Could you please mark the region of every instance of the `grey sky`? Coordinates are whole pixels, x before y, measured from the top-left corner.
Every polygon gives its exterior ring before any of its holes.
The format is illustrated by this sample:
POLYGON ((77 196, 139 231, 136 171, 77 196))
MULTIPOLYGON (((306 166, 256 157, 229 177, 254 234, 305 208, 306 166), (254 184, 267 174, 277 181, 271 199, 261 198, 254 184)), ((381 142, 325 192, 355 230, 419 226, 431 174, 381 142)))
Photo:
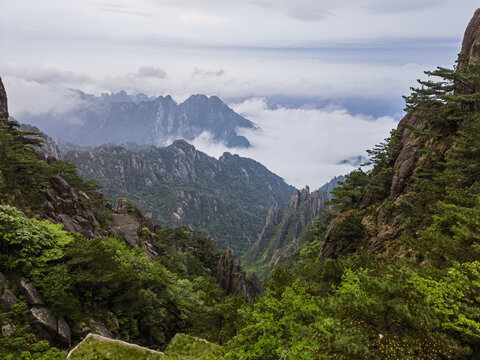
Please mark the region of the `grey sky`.
MULTIPOLYGON (((343 108, 354 115, 351 121, 359 116, 370 121, 383 116, 399 117, 402 110, 401 95, 406 94, 423 72, 438 65, 451 67, 459 50, 464 30, 480 1, 476 0, 138 0, 82 0, 0 0, 0 73, 7 86, 12 114, 21 116, 22 112, 60 111, 76 103, 66 89, 73 88, 98 94, 105 91, 143 92, 149 95, 171 95, 179 102, 194 93, 215 94, 230 103, 240 104, 251 99, 264 99, 274 109, 276 105, 304 109, 343 108)), ((350 153, 360 152, 372 142, 381 141, 388 131, 377 140, 350 142, 350 153)), ((273 113, 258 111, 251 116, 267 116, 270 125, 273 113)), ((312 174, 305 174, 305 183, 314 183, 312 174)), ((323 125, 325 116, 332 112, 317 113, 323 125)), ((329 147, 319 147, 317 151, 329 151, 329 147)), ((307 113, 311 122, 316 113, 307 113)), ((321 176, 338 175, 331 171, 321 176)), ((282 175, 290 180, 286 169, 282 175)), ((268 167, 270 161, 261 159, 268 167)))

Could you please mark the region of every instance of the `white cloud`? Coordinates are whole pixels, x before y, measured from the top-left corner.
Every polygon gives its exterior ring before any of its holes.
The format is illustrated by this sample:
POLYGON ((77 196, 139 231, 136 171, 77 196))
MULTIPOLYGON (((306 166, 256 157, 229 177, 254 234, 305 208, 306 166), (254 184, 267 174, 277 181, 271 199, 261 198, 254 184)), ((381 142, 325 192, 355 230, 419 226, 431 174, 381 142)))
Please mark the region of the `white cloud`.
POLYGON ((264 99, 255 98, 232 106, 234 110, 257 124, 261 129, 244 131, 244 135, 250 140, 252 147, 247 149, 228 149, 211 141, 211 137, 206 132, 191 142, 200 150, 217 157, 225 151, 237 153, 242 156, 253 158, 298 188, 308 185, 314 188, 318 188, 335 176, 348 173, 353 167, 347 164, 339 164, 340 161, 359 155, 365 155, 365 150, 369 149, 389 136, 390 130, 397 126, 397 122, 391 117, 383 117, 372 120, 357 116, 353 116, 343 109, 330 110, 326 109, 289 109, 283 108, 271 109, 267 107, 264 99))
POLYGON ((138 72, 138 76, 143 78, 144 77, 152 77, 156 78, 163 79, 167 77, 167 73, 162 69, 157 67, 149 66, 143 66, 139 68, 138 72))
POLYGON ((26 80, 14 77, 7 76, 2 78, 7 90, 7 94, 9 105, 9 114, 15 117, 19 115, 32 112, 37 113, 44 113, 53 112, 57 114, 61 114, 81 104, 81 101, 75 93, 62 86, 58 86, 54 84, 43 84, 38 82, 26 80))

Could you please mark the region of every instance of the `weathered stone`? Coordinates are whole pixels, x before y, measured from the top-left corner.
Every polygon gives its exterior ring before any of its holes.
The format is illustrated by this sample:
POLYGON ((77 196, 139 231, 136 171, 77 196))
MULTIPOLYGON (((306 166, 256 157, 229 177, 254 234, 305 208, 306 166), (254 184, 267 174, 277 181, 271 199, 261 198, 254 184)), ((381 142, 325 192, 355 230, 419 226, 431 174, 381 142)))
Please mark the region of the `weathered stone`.
POLYGON ((25 296, 26 300, 29 305, 44 305, 44 303, 43 299, 41 295, 34 286, 33 284, 29 282, 25 279, 21 279, 19 286, 19 290, 21 294, 25 296))
POLYGON ((109 338, 113 338, 113 335, 108 328, 104 322, 99 320, 91 319, 90 322, 92 329, 93 332, 105 337, 109 338))
POLYGON ((57 193, 62 194, 72 194, 73 190, 66 180, 61 177, 55 177, 50 179, 50 183, 52 187, 57 193))
MULTIPOLYGON (((467 63, 471 63, 477 59, 480 55, 480 31, 479 33, 480 25, 480 9, 477 9, 474 14, 465 31, 463 40, 462 45, 461 54, 466 56, 467 63)), ((465 61, 460 61, 457 68, 462 69, 465 65, 465 61)))
POLYGON ((127 200, 122 198, 123 199, 119 199, 117 203, 116 209, 115 211, 120 214, 127 214, 128 212, 128 205, 127 200))
POLYGON ((139 232, 140 226, 139 222, 132 218, 127 215, 119 214, 115 214, 113 220, 114 225, 113 229, 115 233, 122 237, 133 247, 138 246, 140 242, 139 239, 139 232))
POLYGON ((276 265, 280 263, 298 248, 299 244, 298 239, 308 225, 317 217, 321 210, 326 207, 325 203, 329 198, 328 192, 318 191, 310 192, 308 185, 302 190, 295 190, 286 209, 282 214, 279 209, 274 207, 270 209, 264 228, 257 240, 248 253, 248 258, 259 260, 264 263, 263 272, 259 276, 264 276, 276 265))
POLYGON ((59 343, 65 346, 69 346, 71 342, 71 330, 69 326, 63 318, 57 318, 48 308, 36 306, 30 309, 31 322, 38 332, 39 335, 53 343, 59 343))
POLYGON ((16 327, 12 324, 3 324, 1 328, 1 333, 3 337, 10 337, 14 335, 16 330, 16 327))
POLYGON ((0 297, 2 296, 4 287, 5 287, 6 283, 6 278, 4 274, 0 272, 0 297))
POLYGON ((272 206, 269 210, 265 224, 263 229, 257 240, 249 252, 254 256, 258 254, 260 249, 264 247, 278 225, 280 223, 282 215, 282 211, 276 206, 272 206))
POLYGON ((8 104, 7 95, 2 81, 0 76, 0 118, 3 118, 4 120, 8 120, 9 116, 8 111, 8 104))
POLYGON ((1 333, 3 337, 10 337, 14 335, 16 330, 16 327, 12 324, 3 324, 1 328, 1 333))
POLYGON ((245 272, 241 268, 239 261, 234 258, 230 248, 228 249, 225 255, 220 258, 217 265, 216 274, 216 278, 217 282, 221 288, 231 294, 241 295, 245 297, 246 301, 251 301, 263 291, 260 283, 256 277, 251 278, 247 280, 245 272))
POLYGON ((6 290, 1 299, 3 310, 6 312, 10 311, 17 300, 17 298, 14 294, 7 290, 6 290))

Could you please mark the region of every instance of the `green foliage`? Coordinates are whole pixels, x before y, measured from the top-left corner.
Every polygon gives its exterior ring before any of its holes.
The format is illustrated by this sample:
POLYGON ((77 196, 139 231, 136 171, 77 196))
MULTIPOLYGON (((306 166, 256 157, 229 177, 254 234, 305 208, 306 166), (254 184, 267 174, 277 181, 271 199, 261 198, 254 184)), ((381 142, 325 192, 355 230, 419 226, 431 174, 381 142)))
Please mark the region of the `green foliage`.
POLYGON ((401 145, 402 132, 398 130, 392 130, 389 138, 385 139, 385 141, 377 145, 371 150, 367 150, 370 160, 370 164, 374 165, 373 169, 369 172, 368 184, 370 189, 374 192, 376 197, 380 199, 384 198, 389 193, 393 172, 393 166, 401 149, 401 145))
POLYGON ((333 204, 335 209, 341 210, 352 204, 355 204, 360 198, 367 183, 367 174, 360 169, 352 171, 349 175, 346 176, 346 180, 343 182, 338 182, 339 186, 332 190, 333 198, 330 203, 333 204))
POLYGON ((222 350, 220 346, 195 337, 184 334, 177 334, 168 345, 165 351, 166 360, 213 360, 218 358, 222 350))
POLYGON ((330 231, 328 240, 336 244, 335 254, 336 256, 346 254, 354 251, 356 247, 355 246, 357 241, 362 239, 366 235, 366 231, 365 227, 362 223, 362 217, 357 214, 356 212, 352 212, 347 216, 338 224, 330 231))
POLYGON ((68 152, 66 158, 76 163, 82 173, 92 177, 102 185, 104 194, 113 199, 126 198, 137 205, 144 213, 151 213, 154 222, 169 227, 176 225, 178 221, 172 221, 172 214, 182 208, 181 223, 206 232, 218 240, 218 246, 223 249, 231 248, 237 256, 246 252, 250 244, 262 229, 264 221, 270 207, 275 204, 285 207, 295 189, 255 161, 237 156, 227 155, 220 160, 216 160, 190 148, 188 144, 179 144, 164 148, 152 148, 135 153, 118 147, 103 146, 90 152, 68 152), (132 159, 145 165, 141 167, 132 167, 132 159), (119 176, 119 166, 123 169, 124 176, 119 176), (194 156, 196 161, 190 162, 190 156, 194 156), (181 167, 182 171, 170 171, 181 167))
POLYGON ((24 275, 34 272, 40 272, 48 263, 55 262, 61 259, 63 255, 63 248, 73 241, 74 237, 70 234, 61 230, 63 225, 54 225, 47 221, 41 221, 34 219, 26 219, 22 213, 10 206, 0 205, 0 247, 1 251, 0 256, 3 266, 10 270, 20 270, 24 275))
MULTIPOLYGON (((114 318, 111 329, 119 337, 154 347, 163 347, 177 332, 193 328, 207 332, 218 341, 227 342, 235 333, 236 310, 242 305, 240 299, 227 297, 210 278, 198 277, 198 273, 205 276, 204 266, 212 266, 215 260, 212 256, 212 242, 204 234, 184 228, 167 230, 159 235, 157 240, 167 247, 174 257, 188 259, 184 264, 184 272, 171 273, 161 264, 162 256, 156 261, 150 261, 140 248, 130 248, 121 239, 110 237, 106 239, 88 239, 78 234, 62 231, 60 226, 48 222, 25 218, 22 213, 12 207, 0 205, 0 271, 17 277, 24 276, 33 281, 51 310, 56 314, 63 317, 72 325, 96 319, 109 323, 109 319, 114 318), (193 254, 181 253, 194 246, 193 254)), ((26 313, 26 309, 17 310, 17 303, 8 317, 13 319, 26 313)))
POLYGON ((126 360, 164 360, 165 358, 163 355, 150 352, 147 350, 129 346, 125 344, 97 340, 96 338, 90 337, 81 344, 71 355, 69 359, 74 360, 90 360, 94 359, 105 360, 115 360, 119 359, 126 360))
POLYGON ((66 359, 66 354, 54 347, 51 347, 47 341, 38 339, 31 328, 27 313, 27 305, 25 301, 18 300, 9 312, 4 312, 0 309, 0 323, 3 325, 7 324, 15 326, 15 333, 10 337, 0 337, 0 359, 9 359, 13 360, 20 359, 45 360, 62 360, 66 359))
POLYGON ((398 201, 387 199, 393 175, 393 166, 401 148, 401 132, 393 131, 390 138, 369 152, 374 168, 367 174, 356 172, 334 191, 336 199, 332 203, 342 213, 327 227, 315 226, 321 237, 314 236, 315 229, 310 229, 307 244, 299 251, 300 259, 290 271, 276 270, 267 286, 267 292, 254 303, 240 311, 242 327, 228 345, 225 359, 475 359, 480 352, 480 215, 480 115, 480 67, 476 64, 466 64, 459 70, 440 69, 426 74, 442 78, 439 82, 426 81, 406 99, 407 105, 421 121, 417 128, 409 128, 412 137, 406 140, 422 146, 414 175, 408 179, 407 190, 398 201), (379 208, 384 218, 405 229, 400 239, 383 254, 364 253, 356 244, 365 238, 366 230, 364 224, 379 227, 379 208), (332 258, 320 263, 318 256, 326 234, 337 249, 332 258), (358 201, 366 185, 373 197, 368 208, 360 208, 358 201))

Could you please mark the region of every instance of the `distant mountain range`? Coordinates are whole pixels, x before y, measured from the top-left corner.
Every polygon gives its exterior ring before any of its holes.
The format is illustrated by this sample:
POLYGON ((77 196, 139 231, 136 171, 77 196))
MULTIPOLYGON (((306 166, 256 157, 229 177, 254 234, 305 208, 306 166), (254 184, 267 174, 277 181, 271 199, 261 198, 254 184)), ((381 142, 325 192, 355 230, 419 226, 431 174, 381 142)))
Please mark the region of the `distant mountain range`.
POLYGON ((76 92, 81 103, 65 113, 24 114, 19 120, 39 127, 53 138, 83 146, 99 146, 107 143, 114 144, 120 144, 134 142, 140 145, 146 145, 165 146, 177 139, 192 140, 204 132, 210 133, 213 141, 223 144, 230 148, 251 146, 248 139, 238 134, 237 130, 241 128, 255 128, 255 124, 237 114, 216 96, 193 95, 182 103, 178 104, 170 96, 153 98, 142 94, 130 95, 123 91, 115 94, 103 94, 99 96, 89 95, 77 90, 71 90, 76 92))
POLYGON ((77 164, 78 172, 88 178, 96 180, 103 187, 102 192, 108 197, 115 199, 124 197, 133 201, 145 213, 149 213, 154 222, 171 226, 187 225, 195 229, 204 230, 215 238, 220 248, 232 248, 239 255, 245 252, 256 240, 264 225, 269 210, 273 205, 284 210, 296 188, 285 183, 283 179, 273 173, 256 161, 226 152, 218 160, 199 151, 185 141, 177 140, 172 145, 162 148, 152 147, 135 152, 119 146, 106 145, 86 151, 69 151, 61 158, 77 164))

